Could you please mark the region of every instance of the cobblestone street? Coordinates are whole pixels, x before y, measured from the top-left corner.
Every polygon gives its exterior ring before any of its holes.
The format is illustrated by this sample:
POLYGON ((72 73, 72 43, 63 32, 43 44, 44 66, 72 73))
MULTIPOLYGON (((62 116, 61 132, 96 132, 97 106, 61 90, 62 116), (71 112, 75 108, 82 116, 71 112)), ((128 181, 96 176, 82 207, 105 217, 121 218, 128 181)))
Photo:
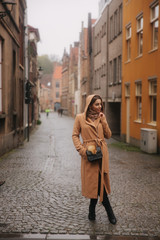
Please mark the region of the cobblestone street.
POLYGON ((5 184, 0 187, 0 234, 10 233, 15 234, 32 234, 67 235, 80 235, 99 236, 103 235, 124 236, 140 236, 149 237, 160 236, 160 156, 156 155, 150 155, 139 152, 128 152, 119 148, 112 146, 113 139, 108 141, 110 161, 110 172, 112 192, 110 196, 110 200, 117 218, 118 223, 114 226, 110 224, 103 207, 100 203, 97 204, 96 213, 96 221, 93 223, 88 221, 88 210, 89 200, 81 196, 80 161, 80 157, 73 145, 71 137, 74 119, 65 116, 61 117, 55 113, 51 113, 47 119, 45 114, 41 114, 42 124, 31 134, 29 142, 25 142, 24 145, 12 151, 0 158, 0 180, 6 180, 5 184))

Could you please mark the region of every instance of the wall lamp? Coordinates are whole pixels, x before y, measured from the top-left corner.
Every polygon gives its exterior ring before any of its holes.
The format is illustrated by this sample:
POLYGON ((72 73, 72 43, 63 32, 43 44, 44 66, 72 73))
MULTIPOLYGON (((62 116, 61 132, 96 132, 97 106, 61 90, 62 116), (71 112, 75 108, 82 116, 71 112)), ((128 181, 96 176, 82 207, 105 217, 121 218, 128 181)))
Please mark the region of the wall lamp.
POLYGON ((0 11, 0 18, 2 18, 6 16, 8 14, 6 13, 11 13, 12 9, 13 11, 13 6, 16 5, 16 0, 0 0, 0 2, 3 6, 5 10, 6 11, 0 11), (8 6, 12 6, 11 7, 9 10, 8 6))

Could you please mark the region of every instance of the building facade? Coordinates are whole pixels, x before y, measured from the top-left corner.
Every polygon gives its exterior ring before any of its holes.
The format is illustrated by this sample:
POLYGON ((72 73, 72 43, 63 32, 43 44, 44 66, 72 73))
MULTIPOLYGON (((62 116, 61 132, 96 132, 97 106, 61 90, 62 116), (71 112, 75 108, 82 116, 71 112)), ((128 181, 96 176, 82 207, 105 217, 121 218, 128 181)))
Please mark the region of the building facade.
POLYGON ((74 42, 74 46, 71 45, 70 48, 70 52, 69 69, 69 97, 68 114, 73 117, 75 116, 75 108, 74 110, 75 102, 75 89, 77 89, 78 79, 78 56, 79 42, 74 42))
POLYGON ((107 59, 108 69, 107 73, 108 77, 108 84, 107 91, 108 89, 107 97, 108 95, 107 114, 107 118, 109 122, 110 126, 112 130, 112 134, 116 135, 120 135, 121 129, 121 93, 122 71, 122 15, 123 7, 122 0, 113 0, 109 3, 108 8, 108 42, 108 55, 107 59))
POLYGON ((0 155, 6 152, 22 143, 24 138, 23 134, 24 126, 24 93, 25 71, 24 73, 25 65, 25 59, 24 46, 25 40, 24 36, 25 34, 24 30, 25 20, 26 0, 17 0, 11 11, 10 5, 6 3, 1 1, 0 6, 0 71, 0 155))
POLYGON ((122 114, 121 131, 124 141, 135 145, 140 146, 141 136, 141 128, 157 130, 158 142, 158 148, 160 152, 160 116, 159 112, 160 106, 160 72, 159 68, 160 56, 160 42, 159 19, 159 1, 147 0, 149 1, 140 0, 136 2, 133 0, 128 1, 124 0, 123 3, 123 48, 122 87, 122 114))
POLYGON ((30 104, 29 105, 29 126, 33 128, 36 124, 39 117, 39 108, 38 89, 38 81, 39 75, 38 77, 39 71, 38 73, 37 55, 37 44, 40 40, 39 30, 38 29, 31 26, 28 26, 28 36, 29 42, 28 40, 29 46, 28 44, 29 58, 29 77, 28 81, 30 82, 32 89, 32 97, 31 95, 32 100, 30 104))
POLYGON ((52 97, 52 93, 51 89, 47 87, 43 84, 40 84, 40 92, 39 96, 40 106, 40 110, 41 112, 45 112, 46 109, 50 108, 50 104, 52 97))
POLYGON ((99 17, 95 23, 93 29, 93 72, 92 89, 92 93, 100 95, 102 98, 105 111, 105 114, 108 115, 108 106, 107 108, 108 101, 107 103, 108 95, 108 89, 107 91, 108 85, 108 74, 107 76, 108 68, 108 3, 106 3, 104 8, 99 17))
POLYGON ((62 92, 61 103, 63 110, 64 108, 64 113, 68 114, 69 102, 68 93, 69 95, 69 55, 66 51, 65 49, 64 52, 62 60, 62 92))
POLYGON ((86 102, 86 98, 88 94, 88 86, 89 81, 88 76, 88 50, 87 46, 88 38, 88 28, 84 27, 84 25, 82 21, 82 25, 80 37, 80 100, 81 104, 80 107, 80 111, 83 113, 86 102))

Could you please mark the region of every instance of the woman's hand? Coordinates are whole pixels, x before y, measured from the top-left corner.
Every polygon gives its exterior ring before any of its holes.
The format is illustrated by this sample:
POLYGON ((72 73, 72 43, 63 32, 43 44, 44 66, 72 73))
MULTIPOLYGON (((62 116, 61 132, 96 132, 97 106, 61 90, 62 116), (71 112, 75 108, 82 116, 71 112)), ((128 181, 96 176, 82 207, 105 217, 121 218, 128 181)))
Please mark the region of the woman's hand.
POLYGON ((100 118, 104 116, 104 115, 101 111, 99 115, 100 118))

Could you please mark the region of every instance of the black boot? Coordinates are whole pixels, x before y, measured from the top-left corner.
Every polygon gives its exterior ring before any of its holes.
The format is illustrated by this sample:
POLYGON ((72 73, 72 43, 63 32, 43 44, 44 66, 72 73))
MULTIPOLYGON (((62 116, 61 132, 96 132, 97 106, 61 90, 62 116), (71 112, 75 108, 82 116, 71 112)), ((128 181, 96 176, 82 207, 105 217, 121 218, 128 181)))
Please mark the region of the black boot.
POLYGON ((97 199, 90 199, 89 211, 88 218, 89 220, 94 221, 96 217, 95 212, 95 208, 97 203, 97 199))
POLYGON ((106 212, 107 212, 108 218, 110 222, 111 223, 115 225, 117 221, 111 206, 107 195, 105 191, 104 194, 103 202, 102 203, 105 208, 106 212))

